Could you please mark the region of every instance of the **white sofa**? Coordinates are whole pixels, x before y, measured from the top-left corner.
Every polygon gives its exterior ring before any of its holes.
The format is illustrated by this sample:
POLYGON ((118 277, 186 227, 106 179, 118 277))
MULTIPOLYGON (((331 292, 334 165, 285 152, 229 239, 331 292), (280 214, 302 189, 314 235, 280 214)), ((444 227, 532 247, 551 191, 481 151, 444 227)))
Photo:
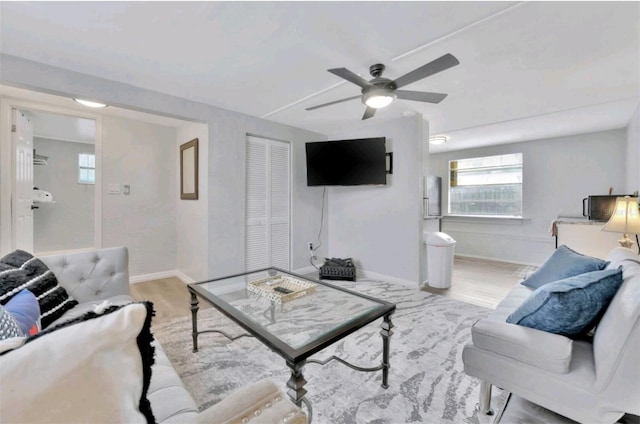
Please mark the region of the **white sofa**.
POLYGON ((531 294, 532 290, 520 284, 516 285, 490 316, 477 322, 472 329, 472 341, 464 348, 462 356, 466 373, 482 380, 479 408, 488 414, 492 384, 555 412, 582 423, 614 423, 626 413, 640 416, 640 263, 638 254, 632 250, 619 247, 612 250, 606 259, 610 262, 607 269, 623 267, 623 283, 597 326, 592 340, 577 340, 506 322, 506 318, 531 294))
MULTIPOLYGON (((159 343, 155 342, 155 362, 153 366, 148 396, 156 422, 168 424, 175 423, 238 423, 247 421, 253 424, 269 424, 279 422, 302 424, 307 422, 306 415, 287 398, 272 382, 265 380, 240 389, 219 403, 199 413, 197 406, 163 351, 159 343)), ((116 247, 78 253, 39 257, 56 276, 59 282, 79 304, 51 325, 72 319, 94 309, 95 305, 105 300, 115 305, 125 304, 131 302, 129 283, 128 262, 128 250, 124 247, 116 247)))

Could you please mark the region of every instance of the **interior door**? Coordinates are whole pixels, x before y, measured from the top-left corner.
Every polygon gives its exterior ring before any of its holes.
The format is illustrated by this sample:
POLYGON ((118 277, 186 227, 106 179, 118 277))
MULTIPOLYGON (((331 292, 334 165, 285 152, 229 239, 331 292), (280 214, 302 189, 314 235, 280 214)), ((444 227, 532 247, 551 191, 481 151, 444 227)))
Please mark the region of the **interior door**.
POLYGON ((14 164, 12 199, 12 239, 13 249, 20 249, 33 253, 33 135, 33 125, 23 112, 12 108, 12 144, 14 155, 14 164))

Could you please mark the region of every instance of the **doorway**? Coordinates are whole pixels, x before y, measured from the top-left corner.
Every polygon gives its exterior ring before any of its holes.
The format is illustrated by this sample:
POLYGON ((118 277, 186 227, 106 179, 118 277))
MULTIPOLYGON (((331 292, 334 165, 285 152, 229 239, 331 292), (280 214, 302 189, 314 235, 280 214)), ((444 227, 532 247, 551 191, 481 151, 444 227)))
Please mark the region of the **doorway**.
POLYGON ((40 255, 90 249, 100 246, 101 240, 101 190, 96 182, 100 180, 100 117, 73 111, 60 107, 7 98, 1 100, 2 117, 12 124, 2 126, 1 156, 2 160, 2 198, 12 200, 4 203, 0 209, 0 247, 3 252, 21 249, 40 255))
POLYGON ((92 119, 41 111, 28 110, 24 112, 32 122, 34 131, 33 144, 34 149, 33 174, 33 252, 39 256, 53 252, 93 248, 95 240, 95 185, 97 172, 95 154, 96 121, 92 119))

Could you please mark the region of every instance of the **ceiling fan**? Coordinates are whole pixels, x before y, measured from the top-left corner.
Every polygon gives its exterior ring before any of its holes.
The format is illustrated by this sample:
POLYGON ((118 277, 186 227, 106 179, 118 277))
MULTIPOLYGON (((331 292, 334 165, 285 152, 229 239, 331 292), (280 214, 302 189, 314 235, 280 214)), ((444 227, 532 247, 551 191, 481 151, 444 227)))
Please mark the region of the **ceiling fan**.
POLYGON ((362 118, 364 120, 375 116, 376 109, 386 107, 396 98, 400 99, 433 103, 440 103, 448 94, 400 90, 399 88, 458 65, 459 61, 452 55, 448 53, 394 80, 382 77, 385 66, 381 64, 373 64, 369 69, 372 79, 367 81, 346 68, 334 68, 327 71, 363 88, 360 95, 354 96, 306 108, 307 112, 312 110, 359 98, 367 107, 362 118))

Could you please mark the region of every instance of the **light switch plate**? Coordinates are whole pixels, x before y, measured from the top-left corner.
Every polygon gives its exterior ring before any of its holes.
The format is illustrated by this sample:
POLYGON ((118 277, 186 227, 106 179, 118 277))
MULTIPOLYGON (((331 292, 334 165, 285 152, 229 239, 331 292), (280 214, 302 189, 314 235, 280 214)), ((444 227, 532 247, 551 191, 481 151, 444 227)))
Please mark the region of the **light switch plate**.
POLYGON ((120 194, 121 192, 120 184, 109 184, 108 187, 108 194, 120 194))

